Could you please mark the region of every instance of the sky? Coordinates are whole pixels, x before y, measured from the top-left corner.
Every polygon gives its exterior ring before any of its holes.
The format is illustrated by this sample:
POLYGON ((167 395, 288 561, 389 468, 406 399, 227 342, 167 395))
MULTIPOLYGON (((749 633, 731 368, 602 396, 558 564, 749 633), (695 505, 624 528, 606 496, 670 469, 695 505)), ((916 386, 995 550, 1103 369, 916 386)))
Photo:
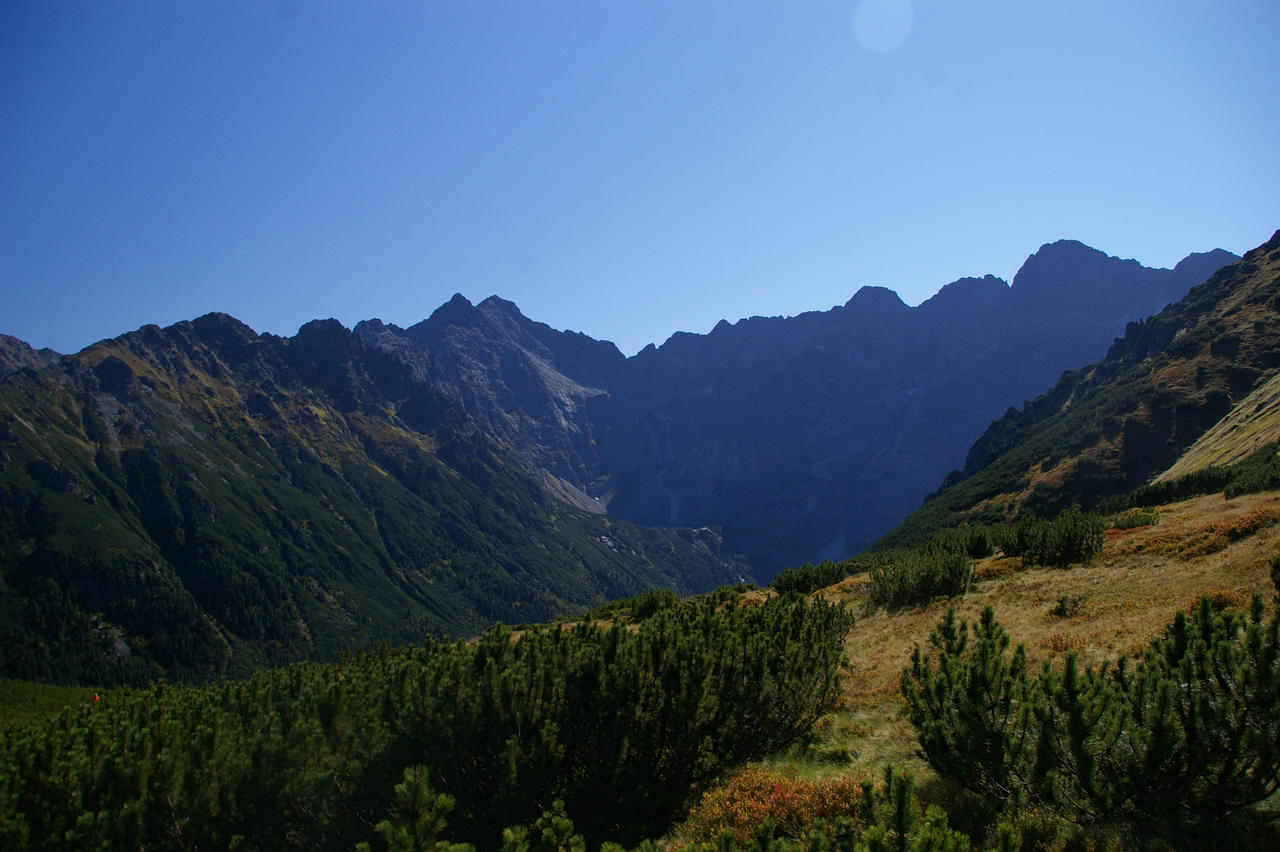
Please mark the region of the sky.
POLYGON ((844 304, 862 285, 887 286, 915 305, 958 277, 991 273, 1007 279, 1043 244, 1067 237, 1150 266, 1170 267, 1188 253, 1221 247, 1242 255, 1280 229, 1280 4, 1272 0, 1024 0, 788 2, 666 0, 276 1, 5 0, 0 5, 0 331, 66 353, 151 323, 165 325, 220 310, 261 331, 289 336, 310 319, 335 317, 349 327, 366 317, 411 326, 459 291, 474 302, 499 294, 536 321, 613 341, 628 355, 677 331, 707 332, 722 318, 787 315, 844 304))

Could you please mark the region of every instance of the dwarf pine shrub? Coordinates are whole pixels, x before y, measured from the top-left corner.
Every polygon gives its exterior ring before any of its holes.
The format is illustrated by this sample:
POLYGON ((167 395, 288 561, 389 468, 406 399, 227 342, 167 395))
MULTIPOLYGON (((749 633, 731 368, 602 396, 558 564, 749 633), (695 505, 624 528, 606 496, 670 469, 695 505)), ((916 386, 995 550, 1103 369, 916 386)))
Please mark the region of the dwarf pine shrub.
POLYGON ((1124 660, 1114 667, 1087 668, 1070 652, 1060 668, 1047 665, 1037 674, 1029 671, 1023 646, 1010 650, 1010 639, 988 607, 972 627, 949 611, 930 636, 931 654, 916 648, 900 682, 922 748, 931 765, 942 776, 1001 806, 1027 805, 1049 810, 1078 825, 1115 821, 1206 830, 1280 791, 1280 613, 1265 619, 1261 597, 1255 596, 1248 616, 1230 610, 1218 612, 1204 599, 1190 616, 1180 612, 1134 667, 1124 660))
POLYGON ((937 597, 964 594, 973 579, 973 566, 968 554, 964 549, 942 543, 932 543, 916 550, 889 551, 875 555, 869 569, 871 601, 876 605, 892 609, 925 604, 937 597))

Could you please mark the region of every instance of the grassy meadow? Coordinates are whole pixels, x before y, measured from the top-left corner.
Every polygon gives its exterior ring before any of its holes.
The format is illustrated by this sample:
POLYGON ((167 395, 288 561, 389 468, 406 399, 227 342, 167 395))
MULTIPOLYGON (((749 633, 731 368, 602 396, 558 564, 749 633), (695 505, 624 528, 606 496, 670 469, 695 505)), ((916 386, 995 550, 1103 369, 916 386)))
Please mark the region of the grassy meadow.
MULTIPOLYGON (((830 781, 852 775, 878 780, 888 766, 913 772, 922 798, 946 805, 954 792, 942 784, 919 753, 915 730, 908 718, 898 683, 915 645, 926 646, 932 629, 952 606, 960 617, 974 623, 985 606, 991 606, 1015 643, 1024 643, 1032 669, 1075 650, 1083 663, 1093 666, 1140 654, 1178 610, 1191 611, 1203 595, 1211 598, 1215 608, 1247 609, 1254 592, 1275 607, 1269 560, 1280 554, 1280 492, 1272 491, 1226 499, 1220 492, 1155 508, 1156 523, 1106 531, 1103 551, 1087 563, 1067 567, 1023 567, 1020 559, 997 555, 975 561, 975 581, 962 597, 937 599, 925 606, 892 611, 871 606, 869 576, 863 571, 815 593, 820 598, 849 605, 858 616, 844 643, 846 656, 838 708, 820 720, 809 743, 760 762, 766 771, 806 781, 830 781)), ((1280 801, 1274 796, 1263 808, 1280 814, 1280 801)))

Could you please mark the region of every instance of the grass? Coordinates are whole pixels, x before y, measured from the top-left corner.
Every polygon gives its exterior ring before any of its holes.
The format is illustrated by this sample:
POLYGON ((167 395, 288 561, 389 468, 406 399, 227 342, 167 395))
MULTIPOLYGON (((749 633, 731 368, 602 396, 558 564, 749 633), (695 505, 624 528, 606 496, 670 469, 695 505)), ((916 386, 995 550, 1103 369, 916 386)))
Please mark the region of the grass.
POLYGON ((1234 407, 1230 414, 1207 431, 1173 466, 1156 478, 1156 482, 1169 481, 1212 465, 1225 466, 1243 461, 1261 447, 1280 440, 1280 373, 1265 383, 1234 407))
POLYGON ((1227 500, 1220 493, 1159 507, 1157 523, 1124 530, 1108 529, 1102 553, 1089 563, 1068 569, 1044 568, 1019 569, 1020 560, 994 556, 976 563, 976 581, 965 596, 905 611, 889 612, 870 608, 866 574, 854 575, 818 593, 827 599, 848 601, 861 615, 844 642, 848 660, 839 707, 818 725, 812 744, 766 761, 767 768, 813 778, 854 772, 876 777, 887 764, 909 768, 927 785, 933 776, 916 752, 915 736, 898 691, 898 679, 915 645, 927 645, 929 634, 950 605, 964 618, 975 621, 984 606, 991 605, 1015 642, 1024 643, 1033 666, 1075 650, 1090 666, 1140 652, 1171 619, 1175 609, 1188 609, 1205 594, 1219 606, 1247 607, 1251 594, 1259 591, 1270 604, 1273 594, 1268 559, 1280 552, 1280 492, 1267 492, 1227 500))
POLYGON ((89 687, 61 686, 0 678, 0 726, 19 724, 51 717, 70 706, 87 704, 92 701, 95 690, 89 687))

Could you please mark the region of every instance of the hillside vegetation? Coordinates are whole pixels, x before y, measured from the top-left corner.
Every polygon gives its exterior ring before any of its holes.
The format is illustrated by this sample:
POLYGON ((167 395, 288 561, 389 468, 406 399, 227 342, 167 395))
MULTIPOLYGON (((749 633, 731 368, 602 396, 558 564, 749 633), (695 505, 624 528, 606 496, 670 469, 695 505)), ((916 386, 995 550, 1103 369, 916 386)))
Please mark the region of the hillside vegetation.
MULTIPOLYGON (((849 778, 877 781, 889 767, 913 772, 923 801, 947 808, 953 825, 967 826, 975 841, 995 842, 996 823, 1011 818, 1028 849, 1063 849, 1069 838, 1081 848, 1268 848, 1280 838, 1274 825, 1264 829, 1250 817, 1219 838, 1154 812, 1137 812, 1131 820, 1099 821, 1096 816, 1078 823, 1044 807, 1003 811, 1003 818, 991 815, 990 800, 970 799, 963 785, 939 776, 925 757, 900 689, 915 648, 931 652, 930 636, 951 609, 957 619, 978 625, 988 607, 1012 643, 1025 648, 1025 670, 1033 676, 1046 664, 1060 674, 1069 655, 1080 671, 1115 665, 1122 657, 1136 662, 1179 613, 1194 614, 1205 599, 1213 612, 1231 613, 1247 622, 1253 595, 1261 595, 1270 620, 1275 617, 1280 565, 1280 492, 1272 490, 1225 499, 1221 492, 1153 507, 1145 513, 1148 522, 1129 526, 1129 512, 1111 517, 1096 556, 1068 567, 1024 565, 1023 559, 996 553, 973 561, 973 582, 960 596, 941 596, 921 606, 889 608, 872 603, 874 577, 854 560, 841 566, 855 572, 816 593, 822 599, 842 602, 859 615, 844 642, 847 662, 839 708, 820 721, 810 744, 769 759, 723 789, 737 793, 727 801, 716 798, 710 814, 700 807, 677 833, 685 842, 717 838, 722 827, 734 825, 738 833, 756 831, 764 815, 794 825, 795 807, 805 814, 821 813, 821 802, 849 778)), ((1280 650, 1273 649, 1270 659, 1270 729, 1280 735, 1280 650)), ((1280 801, 1273 797, 1261 806, 1262 820, 1280 818, 1280 801)))
POLYGON ((1280 443, 1280 373, 1273 376, 1235 406, 1229 414, 1204 433, 1173 465, 1154 479, 1154 483, 1170 482, 1212 466, 1222 467, 1241 462, 1266 445, 1280 443))
POLYGON ((530 823, 557 801, 595 844, 608 839, 632 842, 663 831, 693 788, 714 779, 727 768, 783 747, 807 732, 835 694, 841 640, 851 621, 841 608, 792 597, 742 605, 731 593, 661 608, 636 627, 552 626, 513 634, 509 628, 491 628, 477 642, 382 649, 328 665, 298 665, 219 685, 108 691, 46 720, 0 728, 0 841, 8 850, 68 845, 85 848, 352 848, 357 841, 376 839, 375 825, 392 813, 396 786, 407 770, 452 800, 454 835, 492 849, 508 826, 530 823))

